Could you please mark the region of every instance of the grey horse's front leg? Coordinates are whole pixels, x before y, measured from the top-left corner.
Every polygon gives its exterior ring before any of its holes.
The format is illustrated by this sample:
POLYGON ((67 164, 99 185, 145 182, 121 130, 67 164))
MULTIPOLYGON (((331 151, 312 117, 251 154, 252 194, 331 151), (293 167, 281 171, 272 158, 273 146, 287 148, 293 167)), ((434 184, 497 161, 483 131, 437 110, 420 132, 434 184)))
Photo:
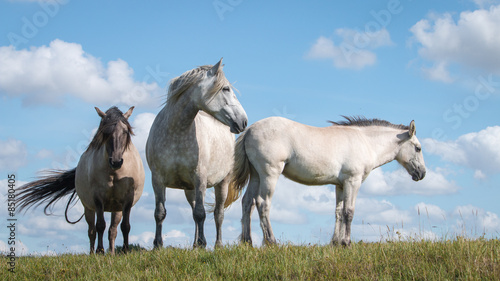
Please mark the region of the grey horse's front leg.
POLYGON ((186 199, 192 207, 193 219, 195 223, 195 234, 194 238, 193 247, 198 247, 205 248, 207 244, 204 234, 204 223, 206 216, 204 205, 204 201, 206 186, 201 184, 194 190, 185 190, 186 199))
POLYGON ((163 248, 162 229, 162 224, 166 216, 165 202, 166 196, 166 192, 165 188, 159 181, 155 180, 153 175, 153 182, 152 182, 155 195, 155 211, 154 215, 156 223, 156 229, 155 238, 153 243, 155 248, 163 248))

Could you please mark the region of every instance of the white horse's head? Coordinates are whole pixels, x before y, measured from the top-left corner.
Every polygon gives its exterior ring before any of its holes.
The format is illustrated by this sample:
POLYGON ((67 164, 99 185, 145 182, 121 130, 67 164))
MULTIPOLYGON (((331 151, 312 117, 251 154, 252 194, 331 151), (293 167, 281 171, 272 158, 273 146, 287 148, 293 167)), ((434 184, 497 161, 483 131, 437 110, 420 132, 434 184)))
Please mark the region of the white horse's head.
POLYGON ((413 180, 416 181, 422 180, 425 177, 426 171, 421 145, 416 136, 415 122, 411 121, 408 132, 405 133, 398 136, 401 140, 401 146, 399 152, 396 157, 396 159, 407 171, 411 175, 413 180))
POLYGON ((233 91, 232 86, 226 78, 222 70, 222 59, 207 71, 203 80, 198 84, 202 94, 199 104, 200 109, 208 113, 221 122, 226 125, 229 126, 232 133, 240 133, 246 128, 248 120, 245 110, 244 110, 233 91))

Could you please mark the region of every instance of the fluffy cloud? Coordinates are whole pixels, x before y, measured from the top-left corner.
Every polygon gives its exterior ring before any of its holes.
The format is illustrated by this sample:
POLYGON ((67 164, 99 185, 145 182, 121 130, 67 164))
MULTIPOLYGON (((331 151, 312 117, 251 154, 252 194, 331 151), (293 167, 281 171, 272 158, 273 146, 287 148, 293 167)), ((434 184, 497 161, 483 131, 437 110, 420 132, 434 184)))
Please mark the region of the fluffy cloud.
POLYGON ((370 50, 383 46, 391 45, 392 43, 388 32, 385 28, 375 32, 361 32, 350 29, 336 29, 335 34, 342 38, 342 42, 336 46, 333 40, 323 36, 319 37, 315 43, 311 48, 306 55, 307 59, 333 60, 334 66, 338 68, 361 69, 367 66, 373 65, 376 61, 376 55, 370 50))
POLYGON ((92 104, 102 105, 115 104, 138 105, 149 105, 157 99, 151 97, 161 95, 162 91, 156 82, 135 81, 133 77, 134 71, 126 62, 120 59, 108 62, 106 66, 98 59, 85 52, 81 45, 57 39, 51 42, 49 46, 33 47, 29 49, 17 50, 12 46, 0 47, 0 90, 10 97, 22 97, 25 104, 52 103, 61 103, 66 95, 72 95, 92 104))
POLYGON ((132 141, 138 150, 145 166, 147 169, 147 162, 145 154, 145 148, 149 133, 151 127, 156 115, 152 113, 141 113, 136 116, 131 122, 135 135, 132 137, 132 141))
POLYGON ((424 139, 422 143, 426 152, 440 156, 443 160, 468 167, 475 171, 475 177, 479 179, 485 178, 486 175, 500 173, 500 148, 498 145, 500 142, 500 126, 495 126, 484 129, 478 132, 474 132, 460 136, 457 140, 444 142, 432 139, 424 139))
POLYGON ((410 29, 413 34, 412 40, 416 42, 420 45, 419 54, 425 59, 433 62, 434 65, 430 68, 423 68, 428 78, 445 82, 451 82, 452 79, 447 68, 449 64, 455 63, 466 67, 499 74, 500 72, 500 6, 492 6, 488 9, 483 9, 462 12, 456 22, 451 14, 447 13, 440 15, 432 15, 427 19, 423 19, 418 22, 410 29))
POLYGON ((500 230, 500 219, 497 214, 477 207, 472 205, 466 205, 464 206, 457 206, 453 211, 452 215, 455 219, 455 223, 454 227, 457 235, 459 234, 468 236, 473 235, 481 235, 484 233, 498 233, 500 230))
POLYGON ((414 194, 424 195, 428 196, 442 194, 448 194, 455 193, 459 187, 452 181, 448 181, 445 176, 445 171, 438 169, 433 170, 428 168, 425 178, 421 181, 417 182, 413 181, 404 168, 393 171, 384 172, 380 167, 371 173, 361 187, 361 191, 363 194, 376 195, 391 195, 414 194))
POLYGON ((0 170, 14 171, 25 164, 27 155, 27 151, 26 146, 22 141, 14 139, 8 139, 6 140, 0 140, 0 147, 2 148, 0 151, 0 170))

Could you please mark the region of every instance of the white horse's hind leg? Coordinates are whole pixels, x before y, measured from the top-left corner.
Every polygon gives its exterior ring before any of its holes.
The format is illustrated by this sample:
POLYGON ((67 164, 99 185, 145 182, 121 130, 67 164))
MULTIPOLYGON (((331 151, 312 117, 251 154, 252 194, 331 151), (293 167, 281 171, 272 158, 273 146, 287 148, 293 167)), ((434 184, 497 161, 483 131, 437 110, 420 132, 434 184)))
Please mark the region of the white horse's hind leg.
POLYGON ((117 236, 117 228, 122 218, 122 212, 113 212, 111 216, 111 220, 109 229, 108 234, 109 246, 109 250, 110 254, 114 254, 115 252, 115 240, 117 236))
POLYGON ((354 215, 356 198, 361 184, 361 179, 356 178, 352 178, 345 181, 343 186, 344 192, 344 209, 345 233, 344 237, 342 241, 342 245, 350 246, 351 240, 351 225, 354 215))
POLYGON ((338 185, 336 185, 336 202, 335 217, 336 219, 334 232, 331 243, 334 245, 340 245, 342 241, 342 240, 345 236, 344 213, 344 196, 342 187, 338 185))
POLYGON ((247 187, 246 191, 242 199, 242 228, 241 241, 245 243, 249 243, 249 245, 252 245, 251 230, 251 216, 256 203, 256 198, 258 194, 259 188, 259 177, 256 171, 252 166, 251 170, 249 183, 247 187))
POLYGON ((270 212, 272 197, 274 193, 275 187, 284 165, 283 162, 281 169, 276 169, 268 168, 267 175, 263 177, 263 173, 259 173, 260 184, 259 185, 259 190, 256 202, 259 213, 260 218, 260 222, 263 233, 263 239, 266 244, 276 244, 276 240, 273 233, 270 220, 270 212))
POLYGON ((155 177, 153 174, 152 183, 155 195, 155 213, 154 213, 156 224, 156 230, 154 242, 154 248, 160 248, 163 246, 162 233, 162 223, 166 216, 165 202, 166 196, 166 192, 165 188, 159 180, 155 179, 155 177))
POLYGON ((215 198, 216 202, 215 203, 214 216, 216 227, 216 238, 215 247, 222 247, 222 225, 224 218, 224 204, 226 200, 228 191, 228 183, 229 177, 227 177, 221 183, 215 186, 215 198))

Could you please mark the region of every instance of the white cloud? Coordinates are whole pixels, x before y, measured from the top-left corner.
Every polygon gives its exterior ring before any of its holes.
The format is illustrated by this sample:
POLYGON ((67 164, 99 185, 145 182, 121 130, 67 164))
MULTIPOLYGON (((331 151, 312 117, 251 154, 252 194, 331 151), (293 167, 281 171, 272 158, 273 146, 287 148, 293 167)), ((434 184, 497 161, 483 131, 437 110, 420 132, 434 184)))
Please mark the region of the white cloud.
MULTIPOLYGON (((434 63, 434 66, 430 68, 423 68, 428 78, 445 82, 450 82, 453 80, 450 75, 447 68, 450 64, 455 63, 465 67, 500 74, 500 6, 492 6, 487 9, 480 9, 473 11, 468 11, 462 12, 456 22, 451 14, 447 13, 440 15, 435 15, 431 16, 427 19, 423 19, 418 22, 410 29, 413 34, 412 40, 416 42, 420 45, 419 53, 421 57, 434 63)), ((481 2, 486 1, 476 1, 476 3, 481 2)))
POLYGON ((17 169, 25 164, 28 152, 27 151, 26 146, 22 141, 10 138, 6 140, 0 140, 0 170, 7 170, 12 172, 17 170, 17 169))
POLYGON ((500 219, 497 214, 494 213, 469 204, 470 205, 458 206, 453 210, 453 216, 455 219, 455 228, 456 234, 475 235, 481 235, 484 233, 489 234, 496 233, 500 232, 500 219))
POLYGON ((342 42, 336 46, 333 40, 322 36, 320 36, 305 56, 309 59, 321 59, 333 60, 334 66, 338 68, 361 69, 367 66, 373 65, 376 61, 376 55, 371 50, 383 46, 391 45, 392 43, 388 31, 384 29, 374 32, 361 32, 350 29, 337 29, 335 33, 342 38, 342 42))
POLYGON ((490 6, 494 4, 500 2, 497 0, 471 0, 475 3, 481 8, 489 7, 490 6))
POLYGON ((446 220, 446 212, 443 210, 438 206, 431 204, 427 204, 423 202, 421 202, 416 205, 414 209, 418 212, 416 213, 422 215, 420 216, 425 216, 433 220, 439 220, 441 221, 446 220))
POLYGON ((416 182, 412 180, 410 175, 403 168, 392 171, 384 172, 381 167, 373 170, 361 187, 361 192, 364 194, 377 195, 391 195, 414 194, 424 195, 428 196, 442 194, 448 194, 455 193, 459 188, 454 182, 446 179, 444 170, 437 169, 433 170, 428 168, 425 178, 423 180, 416 182))
POLYGON ((135 146, 138 149, 146 169, 147 163, 145 155, 145 148, 149 133, 151 127, 156 115, 152 113, 141 113, 136 116, 131 123, 134 132, 134 136, 132 137, 132 141, 135 146))
POLYGON ((460 136, 457 140, 444 142, 432 139, 427 139, 421 140, 426 153, 434 154, 440 156, 443 160, 468 167, 474 170, 474 176, 479 179, 483 179, 487 175, 495 174, 500 172, 500 144, 500 126, 492 126, 480 131, 470 133, 460 136))
POLYGON ((33 47, 29 49, 17 50, 12 46, 0 47, 0 91, 12 97, 22 97, 25 104, 35 105, 41 103, 62 103, 64 95, 73 95, 89 103, 100 105, 118 104, 135 105, 151 105, 157 101, 154 97, 162 94, 162 90, 155 81, 151 83, 135 81, 133 77, 134 71, 126 62, 120 59, 108 62, 106 66, 97 58, 85 52, 80 44, 66 42, 56 39, 47 46, 33 47))
POLYGON ((430 68, 422 67, 422 70, 427 78, 431 80, 442 81, 440 82, 450 83, 454 81, 449 72, 446 68, 448 63, 440 61, 442 62, 438 62, 431 67, 430 68))

